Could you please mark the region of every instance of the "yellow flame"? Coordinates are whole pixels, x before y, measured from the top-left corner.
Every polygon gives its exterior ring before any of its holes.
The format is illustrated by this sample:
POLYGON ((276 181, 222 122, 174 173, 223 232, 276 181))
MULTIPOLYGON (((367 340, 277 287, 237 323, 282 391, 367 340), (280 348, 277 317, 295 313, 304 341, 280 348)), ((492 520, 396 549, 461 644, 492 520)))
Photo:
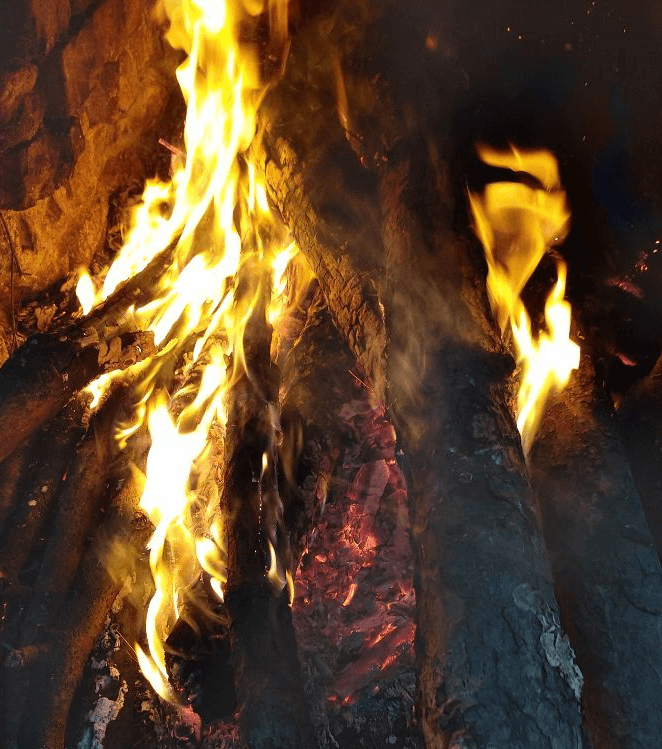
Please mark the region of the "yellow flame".
POLYGON ((76 294, 84 315, 87 315, 93 307, 95 302, 96 290, 93 282, 88 272, 84 269, 80 269, 79 273, 79 277, 76 288, 76 294))
POLYGON ((279 562, 277 554, 271 541, 268 541, 268 544, 270 556, 270 566, 267 574, 267 578, 273 589, 277 592, 281 592, 287 583, 287 577, 283 572, 279 562))
POLYGON ((529 449, 543 413, 546 401, 552 391, 562 389, 567 383, 571 373, 579 364, 580 347, 570 340, 571 308, 565 299, 566 265, 557 258, 557 281, 546 302, 545 311, 546 330, 534 337, 529 315, 521 298, 522 291, 542 258, 551 247, 565 238, 571 221, 565 192, 561 185, 557 161, 550 152, 542 150, 520 150, 512 146, 507 152, 479 145, 478 153, 485 163, 526 173, 542 183, 540 188, 519 182, 500 182, 488 184, 482 194, 469 194, 475 232, 483 245, 488 266, 487 289, 491 306, 503 333, 509 327, 512 331, 521 377, 518 395, 518 424, 525 453, 529 449))
MULTIPOLYGON (((138 328, 152 331, 159 352, 132 372, 137 403, 133 422, 117 432, 121 445, 146 419, 151 440, 141 505, 156 528, 148 546, 155 591, 149 603, 145 622, 148 649, 135 648, 142 670, 162 698, 176 703, 176 696, 168 683, 164 643, 179 615, 183 602, 203 570, 209 575, 211 588, 222 601, 226 559, 224 532, 217 492, 203 497, 196 487, 207 466, 210 427, 224 425, 227 419, 223 399, 244 366, 243 331, 262 289, 272 289, 268 318, 274 322, 284 310, 285 268, 298 251, 271 217, 265 184, 250 156, 257 130, 257 112, 269 82, 262 79, 257 26, 268 21, 271 31, 269 55, 285 55, 288 25, 286 0, 159 0, 156 12, 167 27, 166 40, 188 55, 176 73, 187 107, 182 156, 170 181, 150 180, 132 217, 126 240, 96 294, 89 275, 81 275, 79 297, 86 312, 109 297, 125 281, 149 267, 150 299, 128 313, 138 328), (236 277, 242 266, 252 269, 252 287, 235 300, 236 277)), ((113 372, 90 386, 96 401, 119 374, 113 372)), ((287 579, 271 546, 273 583, 283 586, 287 579)))

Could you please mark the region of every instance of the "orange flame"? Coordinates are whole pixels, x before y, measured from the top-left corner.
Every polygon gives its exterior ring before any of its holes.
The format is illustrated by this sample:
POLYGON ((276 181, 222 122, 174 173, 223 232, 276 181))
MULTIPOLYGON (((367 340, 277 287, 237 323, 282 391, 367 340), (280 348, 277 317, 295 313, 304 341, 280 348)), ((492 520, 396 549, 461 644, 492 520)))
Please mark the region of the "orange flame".
MULTIPOLYGON (((86 273, 79 280, 79 296, 84 312, 107 298, 120 284, 145 269, 159 255, 172 249, 172 259, 155 278, 149 303, 130 311, 139 327, 152 331, 159 354, 133 368, 138 405, 134 422, 117 437, 122 441, 146 419, 152 439, 141 506, 156 526, 148 547, 155 590, 146 614, 147 651, 136 648, 141 668, 160 696, 175 703, 176 697, 168 683, 164 643, 180 614, 182 604, 203 569, 210 577, 210 586, 221 600, 226 579, 224 526, 218 504, 218 490, 203 498, 194 488, 206 465, 210 427, 227 423, 223 400, 244 366, 243 331, 261 288, 273 288, 268 320, 273 324, 283 311, 284 268, 297 251, 271 216, 264 184, 250 156, 256 136, 258 107, 269 83, 261 78, 259 52, 246 33, 247 26, 269 18, 273 49, 285 55, 288 22, 286 0, 159 0, 156 13, 168 24, 167 41, 188 55, 176 74, 188 107, 184 132, 185 156, 169 182, 150 180, 133 215, 129 234, 97 293, 86 273), (234 295, 238 270, 248 262, 255 270, 252 289, 238 301, 234 295)), ((279 568, 272 548, 272 575, 280 587, 291 583, 291 574, 279 568)), ((97 400, 117 373, 93 384, 90 390, 97 400)))
POLYGON ((557 281, 546 302, 545 319, 547 329, 534 338, 529 315, 521 298, 521 292, 542 258, 553 244, 561 242, 567 234, 570 218, 565 192, 561 185, 557 161, 552 154, 544 150, 519 150, 512 146, 509 151, 499 151, 486 146, 478 146, 478 154, 485 163, 523 173, 532 178, 533 186, 519 182, 501 182, 488 184, 481 195, 469 193, 475 231, 483 246, 488 266, 487 288, 491 306, 501 330, 511 329, 521 376, 518 398, 518 424, 525 453, 530 448, 550 393, 567 385, 571 372, 579 366, 580 347, 570 340, 571 308, 565 299, 566 265, 557 259, 557 281))

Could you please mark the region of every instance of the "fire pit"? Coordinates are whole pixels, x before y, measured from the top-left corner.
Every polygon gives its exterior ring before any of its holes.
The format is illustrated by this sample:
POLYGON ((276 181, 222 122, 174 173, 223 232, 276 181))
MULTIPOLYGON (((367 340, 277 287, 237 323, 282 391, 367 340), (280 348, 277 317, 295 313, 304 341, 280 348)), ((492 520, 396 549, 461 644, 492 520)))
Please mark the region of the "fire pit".
POLYGON ((656 746, 662 733, 662 512, 659 268, 660 192, 654 153, 645 153, 659 129, 658 11, 603 6, 511 8, 508 2, 480 9, 430 3, 164 0, 59 0, 0 11, 6 37, 2 52, 0 222, 5 251, 0 400, 0 740, 1 749, 168 747, 487 749, 656 746))

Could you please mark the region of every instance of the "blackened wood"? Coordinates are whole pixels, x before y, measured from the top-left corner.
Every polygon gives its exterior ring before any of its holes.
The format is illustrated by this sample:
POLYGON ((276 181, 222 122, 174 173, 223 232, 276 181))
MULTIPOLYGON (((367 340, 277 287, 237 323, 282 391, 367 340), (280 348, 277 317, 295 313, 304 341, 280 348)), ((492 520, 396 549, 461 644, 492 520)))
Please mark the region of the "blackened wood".
POLYGON ((83 408, 78 401, 72 400, 39 434, 36 439, 30 441, 31 449, 28 465, 25 469, 12 511, 7 517, 0 539, 0 579, 6 584, 16 582, 18 576, 28 558, 49 514, 52 504, 59 492, 75 447, 84 432, 82 421, 83 408))
POLYGON ((332 128, 325 144, 306 149, 301 155, 291 138, 284 135, 265 138, 264 161, 269 195, 306 257, 319 283, 335 323, 380 398, 384 389, 383 359, 386 342, 385 327, 376 284, 382 249, 378 218, 375 213, 377 194, 340 131, 332 128))
MULTIPOLYGON (((415 173, 394 152, 382 178, 383 235, 369 197, 373 188, 347 159, 348 142, 334 136, 333 123, 324 130, 325 146, 320 149, 307 131, 288 132, 287 124, 273 129, 265 142, 267 182, 270 194, 314 270, 336 324, 379 397, 386 397, 410 456, 417 573, 420 704, 428 747, 468 746, 520 747, 580 744, 579 677, 570 647, 561 632, 548 562, 537 520, 519 439, 509 404, 508 373, 514 364, 502 349, 487 309, 481 263, 449 228, 454 211, 443 161, 415 173), (388 370, 385 356, 388 330, 388 370)), ((422 140, 413 146, 424 160, 431 152, 422 140)))
POLYGON ((85 664, 112 604, 127 577, 131 574, 138 555, 142 553, 152 531, 151 524, 138 509, 140 492, 133 479, 127 479, 111 503, 106 516, 84 556, 74 583, 58 610, 57 625, 37 645, 37 654, 32 661, 26 661, 21 650, 12 652, 5 662, 0 695, 0 708, 2 712, 3 749, 61 749, 64 745, 65 733, 70 704, 85 664))
POLYGON ((427 747, 531 747, 582 746, 579 700, 581 677, 560 626, 549 566, 513 414, 509 376, 514 364, 498 341, 486 301, 483 268, 473 246, 449 229, 452 201, 444 175, 444 162, 426 151, 425 142, 414 143, 398 157, 394 155, 382 178, 384 237, 389 274, 385 287, 385 304, 389 326, 389 398, 409 462, 408 485, 411 495, 416 563, 417 628, 420 705, 427 747))
POLYGON ((659 557, 662 561, 662 357, 647 377, 635 384, 625 397, 616 415, 616 420, 620 428, 632 473, 648 522, 659 557))
MULTIPOLYGON (((312 745, 312 730, 304 697, 289 604, 289 592, 283 581, 280 589, 267 579, 266 572, 272 554, 278 559, 282 577, 289 565, 289 543, 283 526, 276 465, 276 420, 278 396, 278 374, 270 358, 271 329, 265 317, 270 290, 263 281, 255 296, 257 300, 243 335, 246 370, 240 373, 228 394, 229 408, 225 446, 227 461, 224 473, 221 507, 227 514, 227 581, 225 587, 225 600, 232 623, 231 631, 235 688, 239 707, 239 723, 242 742, 250 749, 285 749, 312 745)), ((239 300, 250 294, 251 286, 243 288, 246 279, 240 279, 237 294, 239 300)), ((243 273, 249 274, 251 269, 245 265, 243 273)))
POLYGON ((86 328, 82 320, 79 327, 57 333, 41 334, 34 336, 12 354, 0 371, 0 431, 4 436, 0 449, 0 461, 10 454, 21 442, 52 417, 80 390, 101 374, 112 369, 123 368, 153 353, 153 337, 149 334, 132 332, 122 334, 116 327, 108 338, 100 338, 94 327, 86 328), (115 351, 110 345, 112 336, 119 341, 115 351))
POLYGON ((662 733, 662 650, 660 646, 660 622, 662 618, 662 572, 624 448, 612 418, 607 398, 598 389, 591 361, 586 357, 563 393, 552 398, 530 454, 531 475, 540 504, 546 541, 551 556, 556 590, 564 624, 573 643, 585 680, 582 698, 586 720, 593 737, 594 746, 609 749, 642 749, 656 745, 662 733))

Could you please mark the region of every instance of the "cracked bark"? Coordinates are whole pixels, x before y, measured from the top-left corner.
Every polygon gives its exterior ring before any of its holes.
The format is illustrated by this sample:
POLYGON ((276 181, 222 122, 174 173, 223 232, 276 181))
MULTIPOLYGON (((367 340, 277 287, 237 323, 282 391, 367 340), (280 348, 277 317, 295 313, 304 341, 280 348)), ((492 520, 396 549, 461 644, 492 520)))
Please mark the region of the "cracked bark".
POLYGON ((390 274, 386 286, 385 304, 389 323, 389 396, 409 462, 408 483, 411 494, 416 561, 417 631, 420 702, 427 749, 474 747, 573 747, 582 745, 579 697, 580 677, 569 642, 562 635, 548 560, 511 406, 512 358, 504 352, 487 309, 481 264, 473 246, 447 229, 452 202, 446 191, 443 163, 417 164, 404 152, 401 158, 393 157, 383 178, 384 240, 390 274))
POLYGON ((647 377, 635 384, 627 394, 616 415, 616 419, 621 431, 633 476, 657 550, 658 558, 662 560, 662 368, 662 357, 647 377))
POLYGON ((631 472, 626 453, 610 413, 606 396, 599 392, 590 360, 584 355, 579 372, 575 372, 567 388, 548 407, 530 455, 531 475, 541 508, 545 538, 551 556, 556 590, 563 622, 576 649, 578 662, 586 678, 582 696, 586 718, 595 746, 610 749, 644 749, 655 745, 662 734, 662 696, 659 685, 662 674, 662 651, 659 646, 662 609, 662 571, 631 472))

